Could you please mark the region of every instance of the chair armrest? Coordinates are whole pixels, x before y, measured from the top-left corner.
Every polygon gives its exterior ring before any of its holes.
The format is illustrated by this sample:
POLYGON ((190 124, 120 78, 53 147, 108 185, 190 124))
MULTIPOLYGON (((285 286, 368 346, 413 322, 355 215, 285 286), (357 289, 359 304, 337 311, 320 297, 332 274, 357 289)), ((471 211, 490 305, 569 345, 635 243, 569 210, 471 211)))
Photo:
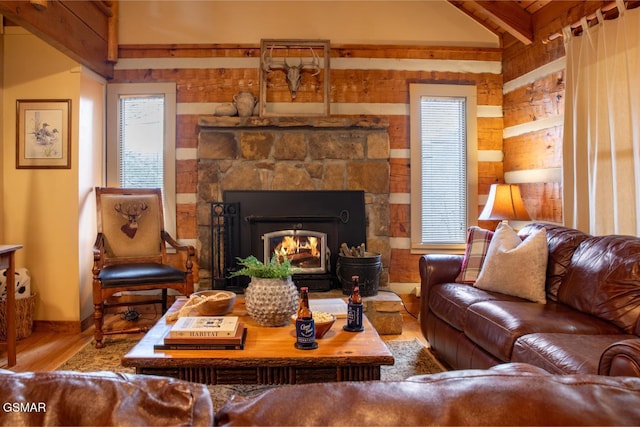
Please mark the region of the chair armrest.
POLYGON ((195 248, 190 245, 183 245, 179 243, 167 232, 163 230, 161 233, 163 240, 176 250, 181 251, 186 251, 188 256, 195 256, 195 248))
POLYGON ((100 262, 103 257, 104 251, 104 237, 103 233, 98 233, 95 242, 94 241, 93 252, 94 262, 100 262))
POLYGON ((195 258, 195 248, 190 245, 182 245, 175 240, 168 232, 162 230, 161 235, 162 239, 177 251, 183 255, 182 261, 187 272, 191 273, 193 268, 193 258, 195 258))
POLYGON ((617 376, 627 376, 640 377, 640 338, 634 338, 617 342, 607 347, 601 356, 598 371, 598 375, 617 376))

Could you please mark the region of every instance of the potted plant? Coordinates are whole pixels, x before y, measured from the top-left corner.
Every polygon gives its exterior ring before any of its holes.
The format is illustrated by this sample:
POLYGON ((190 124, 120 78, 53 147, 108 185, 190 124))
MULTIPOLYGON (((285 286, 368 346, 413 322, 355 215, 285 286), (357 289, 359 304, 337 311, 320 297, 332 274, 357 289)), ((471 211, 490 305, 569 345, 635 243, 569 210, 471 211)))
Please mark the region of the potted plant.
POLYGON ((288 324, 292 315, 296 312, 298 304, 298 291, 292 279, 295 269, 287 258, 281 261, 275 254, 264 263, 253 256, 237 259, 241 268, 231 273, 229 277, 246 276, 252 278, 245 292, 245 303, 248 314, 261 326, 283 326, 288 324))

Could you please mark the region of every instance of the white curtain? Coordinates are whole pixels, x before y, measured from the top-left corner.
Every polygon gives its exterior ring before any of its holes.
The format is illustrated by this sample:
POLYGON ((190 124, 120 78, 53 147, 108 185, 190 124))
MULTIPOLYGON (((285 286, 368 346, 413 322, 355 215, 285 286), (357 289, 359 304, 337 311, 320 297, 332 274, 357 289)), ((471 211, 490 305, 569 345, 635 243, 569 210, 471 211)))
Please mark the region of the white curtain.
POLYGON ((563 31, 566 51, 567 69, 563 148, 564 176, 564 224, 595 235, 614 234, 640 235, 640 8, 626 11, 622 1, 618 0, 617 5, 620 15, 617 19, 604 21, 601 12, 597 14, 600 22, 589 29, 586 19, 582 20, 583 33, 579 36, 573 36, 567 27, 563 31))

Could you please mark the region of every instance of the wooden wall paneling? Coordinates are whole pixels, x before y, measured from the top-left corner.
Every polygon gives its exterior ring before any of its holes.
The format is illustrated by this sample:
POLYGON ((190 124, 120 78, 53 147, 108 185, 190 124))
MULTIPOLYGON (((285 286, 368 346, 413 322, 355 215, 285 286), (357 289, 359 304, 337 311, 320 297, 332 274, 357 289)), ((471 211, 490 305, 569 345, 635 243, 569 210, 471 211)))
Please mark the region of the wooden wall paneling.
POLYGON ((179 114, 176 118, 176 134, 178 135, 176 148, 197 148, 198 144, 198 135, 199 129, 197 123, 199 115, 189 114, 179 114))
POLYGON ((399 237, 410 238, 410 204, 390 204, 390 227, 389 232, 391 237, 399 237))
POLYGON ((195 204, 177 204, 176 208, 177 224, 177 239, 194 239, 197 235, 197 229, 196 206, 195 204))
POLYGON ((545 118, 563 115, 565 102, 565 71, 557 72, 541 78, 528 85, 518 88, 504 95, 504 127, 509 127, 545 118))
POLYGON ((537 169, 557 168, 562 167, 562 140, 563 130, 561 126, 528 133, 514 137, 504 139, 504 171, 507 172, 520 170, 537 169))
POLYGON ((159 44, 155 45, 151 44, 138 45, 134 44, 120 44, 118 51, 119 58, 188 58, 221 57, 227 58, 236 57, 249 57, 260 58, 260 47, 258 44, 254 45, 242 44, 187 44, 173 45, 159 44))
POLYGON ((410 159, 406 158, 390 158, 390 193, 410 193, 410 181, 411 177, 410 164, 410 159))
POLYGON ((184 194, 196 193, 197 187, 198 172, 197 167, 197 159, 189 159, 187 160, 176 160, 176 193, 186 193, 184 194))
POLYGON ((503 162, 478 162, 478 194, 488 194, 490 185, 496 183, 502 183, 504 175, 503 170, 503 162))
POLYGON ((502 150, 503 144, 503 131, 504 127, 502 118, 490 118, 480 117, 477 122, 478 144, 478 150, 502 150))
POLYGON ((408 116, 401 116, 391 115, 388 116, 389 122, 388 130, 391 149, 410 149, 410 125, 408 116))
POLYGON ((502 55, 501 49, 495 48, 461 47, 450 46, 444 47, 435 47, 380 45, 348 45, 332 44, 331 49, 332 57, 357 58, 384 58, 407 59, 434 59, 496 61, 501 61, 502 55))
POLYGON ((402 283, 419 283, 420 279, 418 267, 419 259, 422 256, 418 254, 412 254, 409 249, 391 249, 391 260, 389 268, 389 276, 393 278, 392 281, 402 283))
POLYGON ((520 184, 520 188, 525 206, 533 221, 544 221, 549 222, 562 223, 562 183, 530 183, 528 184, 520 184))
POLYGON ((460 79, 460 83, 467 82, 475 82, 478 90, 478 97, 477 101, 478 105, 490 105, 497 106, 502 105, 502 94, 503 80, 501 75, 486 73, 482 73, 480 74, 468 74, 460 79))

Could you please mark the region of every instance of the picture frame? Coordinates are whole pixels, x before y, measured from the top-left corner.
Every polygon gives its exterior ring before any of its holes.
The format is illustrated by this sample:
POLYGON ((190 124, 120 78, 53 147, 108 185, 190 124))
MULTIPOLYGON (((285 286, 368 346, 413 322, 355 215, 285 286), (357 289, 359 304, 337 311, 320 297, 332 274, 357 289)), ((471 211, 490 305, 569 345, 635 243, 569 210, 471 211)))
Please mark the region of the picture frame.
POLYGON ((295 39, 291 40, 275 39, 261 39, 259 116, 263 117, 322 116, 326 117, 330 116, 330 40, 311 40, 295 39), (292 87, 292 81, 295 81, 295 91, 292 87))
POLYGON ((16 105, 16 169, 71 169, 71 139, 70 135, 71 123, 71 99, 34 99, 30 100, 18 99, 16 105))

